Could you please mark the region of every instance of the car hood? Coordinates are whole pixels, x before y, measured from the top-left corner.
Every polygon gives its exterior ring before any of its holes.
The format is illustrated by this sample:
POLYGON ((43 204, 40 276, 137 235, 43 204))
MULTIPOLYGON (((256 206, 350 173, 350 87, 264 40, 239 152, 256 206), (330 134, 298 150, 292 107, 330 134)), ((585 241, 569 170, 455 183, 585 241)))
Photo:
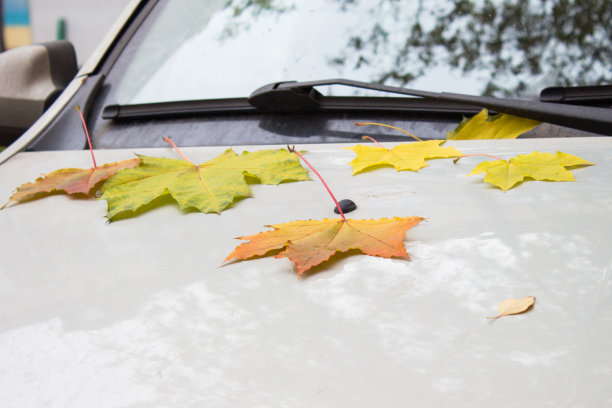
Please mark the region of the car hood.
MULTIPOLYGON (((253 194, 218 215, 182 210, 163 198, 140 216, 107 223, 106 202, 55 195, 0 210, 0 351, 2 358, 0 397, 6 406, 386 406, 601 406, 612 401, 612 354, 607 352, 612 331, 612 184, 612 138, 575 138, 446 142, 466 154, 486 153, 506 158, 535 151, 572 153, 596 164, 573 171, 577 182, 528 182, 505 192, 482 182, 482 175, 465 177, 482 158, 429 160, 429 166, 416 173, 383 168, 353 176, 349 164, 355 155, 338 144, 308 145, 306 156, 325 178, 339 199, 351 198, 359 207, 347 216, 359 219, 419 215, 427 220, 407 232, 405 244, 412 260, 379 258, 353 253, 337 256, 298 279, 290 260, 268 257, 221 266, 225 257, 242 241, 233 238, 269 229, 264 226, 295 220, 333 218, 333 204, 318 181, 250 186, 253 194), (537 303, 529 313, 493 320, 499 301, 533 295, 537 303)), ((0 197, 5 203, 15 187, 61 167, 90 167, 88 151, 21 153, 0 167, 0 197)), ((171 149, 97 150, 99 164, 134 157, 134 153, 177 158, 171 149)), ((183 152, 195 162, 204 162, 225 150, 221 147, 184 148, 183 152)), ((257 150, 253 146, 233 150, 257 150)))

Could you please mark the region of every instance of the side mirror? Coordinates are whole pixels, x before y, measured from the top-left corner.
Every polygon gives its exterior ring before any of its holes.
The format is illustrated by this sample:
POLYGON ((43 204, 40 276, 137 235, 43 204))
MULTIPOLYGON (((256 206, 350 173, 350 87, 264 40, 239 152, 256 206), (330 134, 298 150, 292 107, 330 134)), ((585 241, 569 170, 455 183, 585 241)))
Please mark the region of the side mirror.
POLYGON ((71 43, 67 41, 56 41, 48 43, 19 47, 0 53, 0 145, 8 145, 28 129, 61 93, 77 73, 76 53, 71 43))

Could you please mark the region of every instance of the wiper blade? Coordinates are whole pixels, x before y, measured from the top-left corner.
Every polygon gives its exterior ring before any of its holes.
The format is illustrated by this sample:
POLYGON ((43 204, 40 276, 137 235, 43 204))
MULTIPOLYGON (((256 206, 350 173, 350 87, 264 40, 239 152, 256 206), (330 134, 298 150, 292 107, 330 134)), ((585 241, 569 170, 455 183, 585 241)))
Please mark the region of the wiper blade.
POLYGON ((606 135, 612 135, 612 110, 598 107, 590 107, 526 100, 520 100, 468 95, 444 92, 439 93, 351 80, 339 78, 301 82, 291 81, 268 84, 256 90, 249 96, 248 101, 252 106, 264 109, 287 111, 296 110, 308 110, 317 108, 326 98, 313 87, 329 85, 341 85, 384 92, 396 93, 447 102, 460 103, 523 117, 549 123, 606 135))
POLYGON ((169 102, 152 103, 125 105, 108 105, 104 107, 102 114, 102 119, 113 119, 117 120, 126 119, 142 119, 168 117, 176 117, 223 113, 236 113, 253 112, 258 109, 250 105, 243 99, 226 99, 200 100, 169 102))
MULTIPOLYGON (((123 120, 160 119, 226 114, 266 114, 271 112, 269 109, 259 108, 249 103, 246 98, 233 98, 229 99, 194 100, 123 105, 114 104, 103 107, 102 118, 119 121, 123 120)), ((364 112, 416 112, 446 114, 473 114, 478 112, 478 107, 464 104, 437 101, 432 99, 418 98, 347 97, 327 97, 319 104, 308 104, 296 110, 296 97, 290 96, 291 106, 287 111, 296 111, 323 110, 327 112, 364 112)), ((285 111, 277 108, 272 112, 285 111)), ((313 89, 313 94, 319 93, 313 89)))

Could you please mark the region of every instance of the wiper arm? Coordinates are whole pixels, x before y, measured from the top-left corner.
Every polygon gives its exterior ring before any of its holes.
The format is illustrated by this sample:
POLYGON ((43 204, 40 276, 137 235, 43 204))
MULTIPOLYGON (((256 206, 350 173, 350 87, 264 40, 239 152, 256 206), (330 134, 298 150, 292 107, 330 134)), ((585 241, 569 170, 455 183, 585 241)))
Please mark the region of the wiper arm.
POLYGON ((607 107, 612 106, 612 85, 599 85, 597 86, 581 86, 559 87, 549 87, 542 90, 540 94, 540 100, 544 102, 549 102, 595 106, 607 107))
POLYGON ((256 90, 249 96, 248 101, 251 105, 260 108, 275 110, 306 110, 318 107, 325 98, 313 87, 328 85, 341 85, 372 90, 413 96, 447 102, 452 102, 466 104, 549 123, 606 135, 612 135, 612 110, 598 107, 590 107, 525 100, 518 100, 481 96, 476 96, 444 92, 439 93, 358 81, 338 78, 314 81, 297 82, 293 81, 268 84, 256 90))

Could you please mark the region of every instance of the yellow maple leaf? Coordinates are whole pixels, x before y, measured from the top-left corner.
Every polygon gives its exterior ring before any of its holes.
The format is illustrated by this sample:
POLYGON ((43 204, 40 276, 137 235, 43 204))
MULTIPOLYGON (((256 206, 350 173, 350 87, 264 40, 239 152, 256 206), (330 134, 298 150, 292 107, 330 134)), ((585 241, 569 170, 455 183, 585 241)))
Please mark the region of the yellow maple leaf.
POLYGON ((386 166, 392 166, 398 171, 417 171, 427 166, 426 159, 458 157, 462 153, 453 147, 440 147, 444 140, 428 140, 401 144, 389 149, 379 146, 369 146, 359 145, 345 148, 355 152, 358 156, 348 164, 353 165, 353 175, 375 167, 386 166))
POLYGON ((530 309, 534 305, 535 301, 535 296, 529 296, 519 299, 507 299, 499 303, 498 308, 499 315, 492 317, 487 317, 487 319, 497 319, 503 316, 518 314, 523 313, 530 309))
POLYGON ((521 134, 530 130, 541 123, 537 121, 502 113, 490 117, 486 108, 472 118, 465 118, 456 129, 447 133, 447 140, 497 139, 515 139, 521 134))
POLYGON ((505 191, 510 189, 527 178, 538 180, 553 181, 574 181, 574 175, 565 168, 572 167, 593 165, 595 164, 574 155, 558 152, 554 155, 550 153, 540 153, 536 151, 529 154, 519 155, 509 160, 499 160, 480 162, 467 176, 486 173, 484 181, 494 185, 505 191))

